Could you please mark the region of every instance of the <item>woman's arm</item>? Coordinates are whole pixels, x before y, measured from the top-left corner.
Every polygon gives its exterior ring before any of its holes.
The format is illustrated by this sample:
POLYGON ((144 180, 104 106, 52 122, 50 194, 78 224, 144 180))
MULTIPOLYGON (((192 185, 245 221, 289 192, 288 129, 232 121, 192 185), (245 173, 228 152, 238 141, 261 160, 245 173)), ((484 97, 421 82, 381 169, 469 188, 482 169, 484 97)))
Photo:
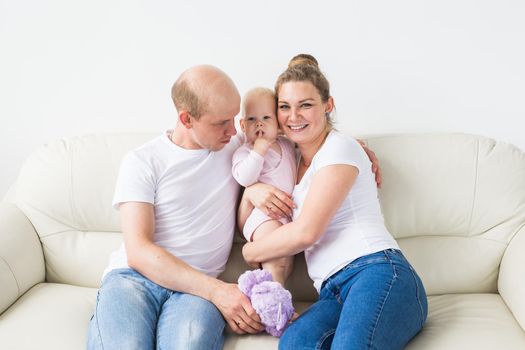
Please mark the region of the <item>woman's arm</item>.
POLYGON ((314 176, 299 217, 294 221, 281 227, 258 241, 247 243, 243 248, 243 254, 246 261, 251 264, 296 254, 313 245, 323 234, 352 187, 358 174, 358 170, 355 166, 338 164, 327 166, 319 170, 314 176))

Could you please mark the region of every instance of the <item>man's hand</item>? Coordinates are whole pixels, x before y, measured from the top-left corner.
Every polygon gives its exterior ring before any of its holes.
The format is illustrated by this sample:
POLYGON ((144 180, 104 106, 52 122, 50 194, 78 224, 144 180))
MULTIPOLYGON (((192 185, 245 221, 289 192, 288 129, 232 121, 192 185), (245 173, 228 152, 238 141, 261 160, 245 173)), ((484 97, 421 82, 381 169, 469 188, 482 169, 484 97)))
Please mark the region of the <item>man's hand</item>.
POLYGON ((382 181, 381 170, 379 166, 379 162, 374 152, 367 147, 364 141, 360 140, 357 140, 363 148, 372 163, 372 171, 375 175, 375 180, 378 188, 381 188, 382 181))
POLYGON ((254 334, 258 333, 264 330, 264 326, 261 322, 260 318, 252 306, 250 301, 247 296, 242 293, 236 284, 226 283, 221 283, 215 290, 211 298, 212 303, 217 307, 225 319, 232 331, 238 334, 243 334, 247 333, 254 334))
POLYGON ((283 217, 292 218, 293 210, 296 206, 291 199, 291 195, 276 188, 270 185, 262 183, 257 183, 246 188, 244 194, 252 204, 274 220, 277 220, 283 217))

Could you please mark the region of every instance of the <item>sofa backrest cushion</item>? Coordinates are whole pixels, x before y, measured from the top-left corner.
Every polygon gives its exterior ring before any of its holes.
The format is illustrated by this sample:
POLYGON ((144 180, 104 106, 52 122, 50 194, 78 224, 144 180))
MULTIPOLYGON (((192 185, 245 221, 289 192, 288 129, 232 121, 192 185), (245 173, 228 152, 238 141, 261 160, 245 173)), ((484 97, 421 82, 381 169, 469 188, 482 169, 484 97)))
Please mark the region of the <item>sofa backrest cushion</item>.
MULTIPOLYGON (((383 186, 379 193, 386 224, 422 278, 429 294, 469 292, 495 292, 499 265, 506 246, 513 235, 525 221, 525 158, 523 152, 512 146, 481 137, 459 134, 431 134, 375 137, 367 140, 370 147, 378 156, 383 173, 383 186)), ((109 255, 122 241, 117 213, 110 205, 121 158, 130 150, 157 136, 152 133, 127 133, 91 135, 53 142, 34 152, 25 163, 8 200, 13 201, 29 217, 41 239, 46 263, 46 277, 48 281, 95 287, 99 285, 101 275, 108 262, 109 255)), ((315 299, 315 293, 307 276, 303 261, 299 258, 298 267, 289 284, 299 301, 315 299)), ((221 278, 232 281, 245 269, 240 252, 241 240, 237 236, 227 269, 221 278)))
POLYGON ((497 280, 500 262, 508 243, 525 222, 525 154, 514 146, 482 137, 460 134, 422 134, 378 137, 367 141, 378 157, 384 174, 384 185, 380 193, 383 214, 388 228, 421 276, 429 294, 497 292, 497 280))
POLYGON ((46 265, 46 280, 50 282, 68 283, 80 286, 94 287, 99 285, 102 272, 108 263, 109 254, 121 244, 121 237, 118 212, 111 207, 114 188, 121 160, 126 153, 156 136, 152 133, 125 133, 121 134, 101 134, 65 139, 50 143, 36 150, 24 163, 16 183, 7 200, 14 202, 29 217, 41 239, 46 265))

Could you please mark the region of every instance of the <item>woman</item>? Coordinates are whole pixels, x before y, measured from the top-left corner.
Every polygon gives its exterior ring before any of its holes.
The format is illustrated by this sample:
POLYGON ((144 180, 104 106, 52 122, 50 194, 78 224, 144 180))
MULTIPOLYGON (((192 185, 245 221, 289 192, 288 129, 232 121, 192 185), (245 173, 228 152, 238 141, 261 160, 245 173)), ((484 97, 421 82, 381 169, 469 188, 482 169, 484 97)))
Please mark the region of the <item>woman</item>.
MULTIPOLYGON (((329 91, 329 83, 319 69, 317 61, 311 55, 298 55, 291 60, 287 70, 280 75, 275 87, 278 106, 278 119, 286 135, 297 144, 299 149, 298 174, 293 196, 296 206, 291 223, 282 226, 258 241, 247 243, 243 249, 244 258, 251 264, 292 255, 304 251, 309 274, 320 296, 318 301, 289 326, 280 341, 280 349, 401 349, 422 328, 427 316, 427 304, 425 291, 420 279, 402 254, 396 242, 385 227, 377 195, 377 190, 369 160, 358 142, 333 130, 330 115, 334 108, 334 102, 329 91)), ((247 188, 241 209, 248 201, 275 213, 283 203, 274 196, 261 205, 260 188, 247 188)))

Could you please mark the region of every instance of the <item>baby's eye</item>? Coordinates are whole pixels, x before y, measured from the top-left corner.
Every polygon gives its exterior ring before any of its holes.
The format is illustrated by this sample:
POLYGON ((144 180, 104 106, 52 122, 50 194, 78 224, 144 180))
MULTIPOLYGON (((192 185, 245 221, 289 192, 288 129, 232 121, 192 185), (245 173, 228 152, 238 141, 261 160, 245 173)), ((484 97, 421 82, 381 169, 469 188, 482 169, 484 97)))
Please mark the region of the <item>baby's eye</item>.
POLYGON ((251 122, 255 121, 255 117, 249 117, 248 116, 247 121, 251 122))
POLYGON ((272 118, 269 116, 264 116, 263 118, 264 120, 268 120, 272 118))

